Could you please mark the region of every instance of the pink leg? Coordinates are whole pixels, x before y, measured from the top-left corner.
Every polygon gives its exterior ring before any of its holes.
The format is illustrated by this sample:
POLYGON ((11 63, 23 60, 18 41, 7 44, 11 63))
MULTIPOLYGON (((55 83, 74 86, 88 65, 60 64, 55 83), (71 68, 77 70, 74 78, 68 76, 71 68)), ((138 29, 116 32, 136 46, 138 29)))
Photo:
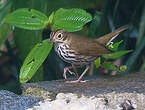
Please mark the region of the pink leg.
POLYGON ((86 80, 84 81, 81 80, 88 70, 89 68, 89 66, 87 65, 85 70, 84 71, 78 79, 73 81, 69 81, 68 83, 75 83, 82 82, 86 82, 86 80))
POLYGON ((75 74, 75 73, 70 71, 69 69, 72 69, 72 66, 68 66, 70 67, 65 67, 64 70, 63 76, 66 80, 67 79, 66 74, 67 70, 70 74, 75 74))

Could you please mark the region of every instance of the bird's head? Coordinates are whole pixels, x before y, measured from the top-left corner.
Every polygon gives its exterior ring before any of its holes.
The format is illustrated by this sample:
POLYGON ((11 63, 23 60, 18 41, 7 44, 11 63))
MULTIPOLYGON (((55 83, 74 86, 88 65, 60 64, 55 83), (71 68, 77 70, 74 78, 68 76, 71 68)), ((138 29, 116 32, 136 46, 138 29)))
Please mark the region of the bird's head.
POLYGON ((64 43, 65 42, 67 37, 66 32, 65 30, 56 30, 52 32, 51 31, 50 38, 49 42, 58 43, 64 43))

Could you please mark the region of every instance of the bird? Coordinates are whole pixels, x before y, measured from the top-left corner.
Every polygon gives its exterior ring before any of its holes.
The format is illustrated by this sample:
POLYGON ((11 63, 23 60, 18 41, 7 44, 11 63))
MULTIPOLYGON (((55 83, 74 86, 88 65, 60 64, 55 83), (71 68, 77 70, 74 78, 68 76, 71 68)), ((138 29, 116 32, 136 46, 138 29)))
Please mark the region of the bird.
POLYGON ((73 65, 71 66, 66 67, 65 66, 63 75, 65 79, 67 78, 66 75, 67 71, 71 74, 72 74, 76 75, 77 79, 77 80, 70 81, 70 83, 87 82, 84 80, 82 80, 83 77, 89 69, 90 68, 90 64, 98 57, 104 54, 108 54, 112 52, 107 48, 113 39, 115 39, 120 33, 121 32, 127 29, 129 27, 126 25, 115 30, 115 31, 98 38, 92 38, 86 37, 69 32, 66 31, 62 29, 58 29, 51 32, 49 42, 53 42, 55 51, 60 58, 64 61, 73 65), (85 65, 86 67, 82 74, 78 77, 77 68, 81 68, 84 67, 85 65), (75 72, 69 70, 73 68, 75 72))

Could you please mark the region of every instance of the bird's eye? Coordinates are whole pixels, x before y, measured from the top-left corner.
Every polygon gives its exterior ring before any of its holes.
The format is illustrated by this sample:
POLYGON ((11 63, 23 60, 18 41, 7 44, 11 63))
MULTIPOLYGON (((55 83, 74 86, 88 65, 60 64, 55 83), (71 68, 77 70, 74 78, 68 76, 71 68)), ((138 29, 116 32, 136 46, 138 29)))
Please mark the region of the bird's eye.
POLYGON ((62 37, 62 33, 61 32, 58 36, 58 38, 61 38, 62 37))

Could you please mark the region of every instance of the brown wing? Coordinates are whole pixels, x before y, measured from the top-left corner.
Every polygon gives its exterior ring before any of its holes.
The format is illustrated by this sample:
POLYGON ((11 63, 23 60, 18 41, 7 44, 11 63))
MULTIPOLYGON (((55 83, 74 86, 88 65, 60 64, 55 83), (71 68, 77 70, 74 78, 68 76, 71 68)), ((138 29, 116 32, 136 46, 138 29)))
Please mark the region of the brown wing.
POLYGON ((109 43, 111 41, 121 32, 127 29, 128 28, 127 24, 126 26, 123 26, 113 32, 112 32, 97 39, 93 39, 85 37, 75 35, 71 33, 68 33, 69 41, 70 41, 69 43, 72 49, 76 51, 77 53, 90 56, 98 56, 104 54, 110 53, 110 52, 106 47, 109 43))
POLYGON ((96 41, 93 39, 88 38, 80 36, 75 35, 70 33, 69 37, 70 36, 69 40, 70 48, 74 50, 78 53, 83 55, 92 56, 98 56, 104 54, 110 53, 110 51, 104 46, 100 44, 96 41))

